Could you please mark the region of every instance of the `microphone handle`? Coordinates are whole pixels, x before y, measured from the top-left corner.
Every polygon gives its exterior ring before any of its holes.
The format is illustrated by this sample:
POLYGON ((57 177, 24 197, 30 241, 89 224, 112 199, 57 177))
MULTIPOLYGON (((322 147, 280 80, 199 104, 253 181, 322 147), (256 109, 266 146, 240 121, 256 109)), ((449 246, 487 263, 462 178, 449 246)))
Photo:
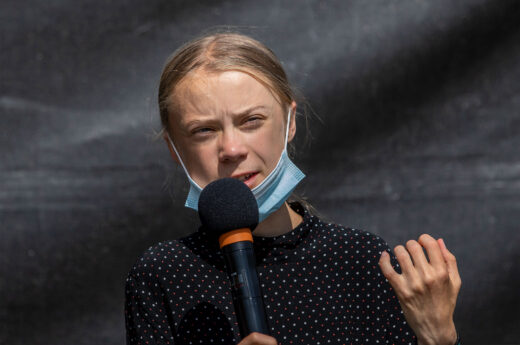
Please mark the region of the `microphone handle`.
POLYGON ((270 335, 263 301, 255 263, 255 257, 253 247, 253 243, 249 241, 240 241, 224 246, 222 249, 225 259, 232 290, 233 301, 238 322, 242 338, 253 332, 258 332, 263 334, 270 335))

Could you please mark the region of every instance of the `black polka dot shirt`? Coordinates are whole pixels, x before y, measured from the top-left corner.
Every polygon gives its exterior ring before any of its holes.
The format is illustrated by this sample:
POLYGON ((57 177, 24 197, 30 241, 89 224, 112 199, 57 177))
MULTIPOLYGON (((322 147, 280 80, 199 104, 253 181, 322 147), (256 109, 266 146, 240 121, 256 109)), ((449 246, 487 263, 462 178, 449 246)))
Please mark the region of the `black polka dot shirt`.
MULTIPOLYGON (((416 344, 416 338, 406 321, 394 292, 378 267, 378 262, 381 252, 389 249, 384 241, 371 233, 326 223, 311 215, 298 204, 292 204, 293 208, 303 216, 303 222, 290 232, 276 237, 253 236, 259 278, 271 334, 280 344, 416 344)), ((128 344, 236 344, 242 339, 236 318, 224 259, 218 245, 218 241, 202 229, 179 240, 160 243, 148 249, 138 260, 127 276, 125 312, 128 344)), ((392 256, 395 268, 397 263, 392 256)))

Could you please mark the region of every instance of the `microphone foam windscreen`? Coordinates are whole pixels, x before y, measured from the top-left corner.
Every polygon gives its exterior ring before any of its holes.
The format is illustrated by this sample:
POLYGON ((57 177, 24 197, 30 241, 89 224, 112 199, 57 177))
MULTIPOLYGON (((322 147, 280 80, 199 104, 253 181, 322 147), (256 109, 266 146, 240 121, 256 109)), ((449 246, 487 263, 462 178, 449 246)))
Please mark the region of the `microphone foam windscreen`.
POLYGON ((199 198, 198 209, 200 219, 202 224, 210 233, 218 236, 223 233, 242 228, 249 228, 252 232, 256 227, 259 219, 258 206, 256 199, 250 189, 242 182, 236 179, 230 178, 224 178, 212 182, 205 187, 202 191, 199 198))

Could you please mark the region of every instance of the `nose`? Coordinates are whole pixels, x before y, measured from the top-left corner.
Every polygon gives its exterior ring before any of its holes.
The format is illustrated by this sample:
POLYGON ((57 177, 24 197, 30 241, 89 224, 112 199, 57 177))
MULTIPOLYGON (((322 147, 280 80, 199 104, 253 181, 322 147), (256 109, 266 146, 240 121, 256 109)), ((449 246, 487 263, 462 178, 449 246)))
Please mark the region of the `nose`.
POLYGON ((233 130, 223 131, 220 138, 219 149, 219 160, 222 162, 235 162, 246 157, 248 153, 247 146, 244 141, 240 134, 233 130))

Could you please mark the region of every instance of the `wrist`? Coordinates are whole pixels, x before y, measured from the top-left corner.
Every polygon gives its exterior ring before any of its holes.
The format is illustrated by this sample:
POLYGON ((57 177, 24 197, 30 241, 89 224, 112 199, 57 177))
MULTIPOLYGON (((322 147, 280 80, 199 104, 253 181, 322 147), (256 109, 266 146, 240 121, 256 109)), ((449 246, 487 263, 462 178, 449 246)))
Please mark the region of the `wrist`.
POLYGON ((456 341, 454 345, 462 345, 460 338, 461 337, 457 335, 456 341))
POLYGON ((454 323, 451 321, 450 325, 443 330, 438 330, 435 335, 431 334, 430 333, 430 337, 422 337, 418 336, 418 345, 458 345, 459 340, 454 323))
POLYGON ((446 334, 446 338, 444 338, 444 343, 448 345, 458 345, 458 336, 454 323, 452 322, 450 327, 448 331, 444 334, 446 334))

